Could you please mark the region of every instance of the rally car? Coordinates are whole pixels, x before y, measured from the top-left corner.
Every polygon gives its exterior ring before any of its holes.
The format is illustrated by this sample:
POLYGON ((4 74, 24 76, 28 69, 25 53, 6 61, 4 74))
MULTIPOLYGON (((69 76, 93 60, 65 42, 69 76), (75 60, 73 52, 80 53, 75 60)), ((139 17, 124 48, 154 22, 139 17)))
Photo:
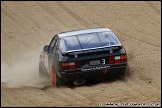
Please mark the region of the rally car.
POLYGON ((51 78, 52 80, 52 84, 56 86, 59 86, 64 83, 71 83, 74 85, 83 85, 89 79, 105 78, 112 75, 124 75, 128 66, 126 52, 123 46, 115 34, 108 28, 92 28, 94 29, 77 30, 59 33, 54 36, 49 45, 44 46, 44 48, 42 52, 41 52, 39 64, 39 73, 40 77, 42 77, 46 76, 51 78))

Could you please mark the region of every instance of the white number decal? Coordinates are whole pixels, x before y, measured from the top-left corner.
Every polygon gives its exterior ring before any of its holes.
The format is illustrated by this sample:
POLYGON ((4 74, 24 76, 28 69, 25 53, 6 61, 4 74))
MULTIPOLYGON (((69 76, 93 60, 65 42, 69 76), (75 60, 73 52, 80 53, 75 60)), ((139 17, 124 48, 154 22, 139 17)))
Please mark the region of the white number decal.
POLYGON ((105 64, 106 63, 104 58, 103 60, 102 58, 102 64, 105 64))

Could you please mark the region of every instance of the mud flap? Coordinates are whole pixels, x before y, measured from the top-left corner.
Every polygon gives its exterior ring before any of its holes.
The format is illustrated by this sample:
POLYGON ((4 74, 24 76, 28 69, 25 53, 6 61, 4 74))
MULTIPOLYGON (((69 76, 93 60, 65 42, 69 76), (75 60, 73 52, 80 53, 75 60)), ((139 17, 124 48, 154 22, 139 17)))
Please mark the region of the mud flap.
POLYGON ((53 69, 53 80, 52 78, 53 82, 52 80, 54 86, 59 87, 61 86, 60 81, 60 79, 57 74, 55 69, 53 69))

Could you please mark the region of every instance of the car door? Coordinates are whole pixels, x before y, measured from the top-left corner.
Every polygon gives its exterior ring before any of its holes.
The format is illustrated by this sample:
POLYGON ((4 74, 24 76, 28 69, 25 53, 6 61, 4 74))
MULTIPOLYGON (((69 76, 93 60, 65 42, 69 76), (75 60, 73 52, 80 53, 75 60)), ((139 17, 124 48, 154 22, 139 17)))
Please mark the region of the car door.
POLYGON ((54 46, 56 42, 57 38, 56 40, 57 36, 54 36, 49 45, 48 52, 49 53, 46 52, 44 59, 44 65, 49 75, 50 73, 51 75, 51 69, 50 71, 51 67, 51 61, 54 48, 54 46))
POLYGON ((59 41, 59 37, 58 39, 57 37, 56 42, 53 49, 52 59, 52 63, 54 67, 56 70, 57 71, 58 71, 58 67, 59 59, 58 61, 59 57, 58 49, 59 41))
POLYGON ((53 65, 55 68, 55 53, 54 52, 56 48, 56 43, 58 39, 58 37, 59 36, 55 35, 51 42, 49 46, 49 50, 48 53, 49 51, 48 56, 48 67, 47 65, 48 69, 48 73, 51 74, 52 71, 51 68, 53 65))

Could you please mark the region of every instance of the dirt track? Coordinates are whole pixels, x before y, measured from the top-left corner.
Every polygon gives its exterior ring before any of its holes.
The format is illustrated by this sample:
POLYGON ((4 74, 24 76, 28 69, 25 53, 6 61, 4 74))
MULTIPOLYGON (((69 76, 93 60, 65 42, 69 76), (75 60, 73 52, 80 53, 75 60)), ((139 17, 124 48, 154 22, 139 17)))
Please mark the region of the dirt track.
POLYGON ((29 1, 21 2, 11 2, 1 1, 1 43, 2 47, 1 54, 1 67, 2 65, 1 74, 1 100, 2 106, 99 106, 99 103, 114 102, 161 102, 161 26, 161 2, 112 2, 82 2, 41 2, 29 1), (127 76, 125 80, 118 80, 110 82, 103 82, 94 84, 91 86, 83 86, 72 89, 65 87, 58 88, 49 86, 48 80, 41 80, 38 76, 38 65, 39 55, 45 45, 49 43, 52 38, 56 33, 70 30, 90 28, 94 28, 96 27, 108 27, 117 35, 122 42, 128 54, 128 58, 131 71, 131 76, 127 76))

